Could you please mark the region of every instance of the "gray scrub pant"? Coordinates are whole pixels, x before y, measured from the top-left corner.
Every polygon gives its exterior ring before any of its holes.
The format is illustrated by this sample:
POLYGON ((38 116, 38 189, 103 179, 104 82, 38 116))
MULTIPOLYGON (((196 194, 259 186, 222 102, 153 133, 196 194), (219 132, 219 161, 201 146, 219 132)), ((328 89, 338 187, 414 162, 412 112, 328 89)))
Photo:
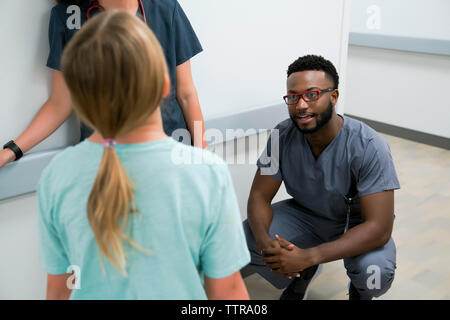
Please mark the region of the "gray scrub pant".
MULTIPOLYGON (((315 216, 302 210, 294 200, 291 199, 272 204, 274 214, 269 230, 270 237, 275 238, 275 233, 301 248, 305 249, 338 239, 344 232, 345 224, 337 224, 326 219, 315 216)), ((344 259, 344 264, 348 276, 360 295, 361 299, 367 300, 383 295, 390 287, 393 281, 396 267, 396 248, 392 237, 384 246, 354 257, 344 259)), ((251 230, 247 220, 244 220, 243 225, 248 247, 251 255, 251 262, 240 271, 244 277, 254 273, 258 273, 278 289, 286 288, 292 280, 274 273, 264 263, 257 247, 251 230)), ((361 222, 350 219, 348 229, 361 222)))

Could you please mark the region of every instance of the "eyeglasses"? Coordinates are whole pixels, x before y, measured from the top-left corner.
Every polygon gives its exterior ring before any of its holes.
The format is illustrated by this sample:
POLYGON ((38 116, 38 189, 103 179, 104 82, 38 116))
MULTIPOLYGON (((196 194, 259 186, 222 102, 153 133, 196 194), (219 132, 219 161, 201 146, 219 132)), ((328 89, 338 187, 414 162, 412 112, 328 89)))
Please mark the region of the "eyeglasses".
POLYGON ((317 90, 313 90, 301 93, 297 93, 285 95, 283 98, 287 105, 296 105, 299 101, 302 97, 304 101, 307 102, 315 101, 319 99, 321 93, 333 91, 335 89, 331 88, 327 88, 329 89, 317 90))

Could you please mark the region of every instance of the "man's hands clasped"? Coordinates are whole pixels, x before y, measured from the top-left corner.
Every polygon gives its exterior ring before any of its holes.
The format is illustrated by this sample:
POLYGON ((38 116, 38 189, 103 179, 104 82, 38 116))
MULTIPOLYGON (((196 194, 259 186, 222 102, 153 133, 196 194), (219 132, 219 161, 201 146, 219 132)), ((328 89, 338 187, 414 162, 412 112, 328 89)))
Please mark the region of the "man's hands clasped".
POLYGON ((266 264, 273 272, 289 278, 300 277, 300 272, 314 264, 310 252, 306 249, 301 249, 288 241, 276 235, 276 239, 271 239, 260 246, 263 259, 266 264))

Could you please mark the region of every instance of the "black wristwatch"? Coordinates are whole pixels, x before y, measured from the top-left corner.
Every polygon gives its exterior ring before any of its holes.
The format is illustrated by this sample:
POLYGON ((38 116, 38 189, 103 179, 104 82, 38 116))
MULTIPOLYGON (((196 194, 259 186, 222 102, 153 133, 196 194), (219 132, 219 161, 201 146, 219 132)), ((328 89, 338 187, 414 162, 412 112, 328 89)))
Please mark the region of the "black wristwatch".
POLYGON ((15 144, 13 140, 11 140, 3 146, 3 150, 4 149, 8 148, 13 151, 16 157, 14 161, 16 161, 22 157, 23 155, 23 153, 21 149, 15 144))

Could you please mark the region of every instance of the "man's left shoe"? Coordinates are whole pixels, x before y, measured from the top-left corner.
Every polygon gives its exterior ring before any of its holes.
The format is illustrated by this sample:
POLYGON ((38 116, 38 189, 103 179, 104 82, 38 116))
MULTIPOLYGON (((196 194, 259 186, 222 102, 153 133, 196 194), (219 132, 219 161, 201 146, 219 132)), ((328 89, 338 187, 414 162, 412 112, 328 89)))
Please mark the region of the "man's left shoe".
POLYGON ((306 300, 307 298, 310 285, 315 278, 320 274, 322 269, 322 265, 317 265, 319 266, 314 266, 306 269, 300 273, 300 277, 293 280, 289 286, 285 289, 280 297, 280 300, 306 300))
POLYGON ((349 296, 349 300, 361 300, 361 298, 359 293, 352 283, 351 281, 349 284, 348 294, 349 296))

